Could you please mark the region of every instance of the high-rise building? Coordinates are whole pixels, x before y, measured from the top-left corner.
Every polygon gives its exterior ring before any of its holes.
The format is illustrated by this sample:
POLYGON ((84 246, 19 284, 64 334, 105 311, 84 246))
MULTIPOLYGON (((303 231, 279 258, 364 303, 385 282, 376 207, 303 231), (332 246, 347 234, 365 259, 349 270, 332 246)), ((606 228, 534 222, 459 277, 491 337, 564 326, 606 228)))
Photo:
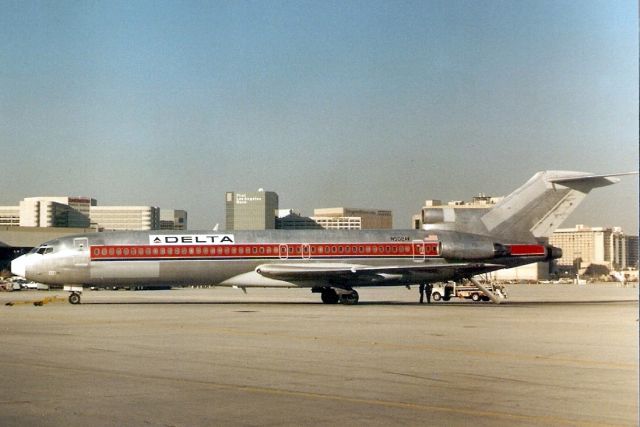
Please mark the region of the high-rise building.
POLYGON ((256 192, 226 192, 226 230, 255 230, 276 229, 276 213, 278 209, 278 197, 277 193, 261 189, 256 192))
POLYGON ((613 269, 621 269, 627 267, 627 240, 619 227, 588 227, 580 224, 573 228, 564 228, 555 230, 549 240, 550 244, 562 249, 564 255, 557 262, 558 266, 575 266, 580 265, 581 270, 592 264, 604 265, 613 269))
POLYGON ((626 268, 633 268, 638 269, 639 265, 639 236, 626 236, 626 251, 627 249, 626 258, 626 268))

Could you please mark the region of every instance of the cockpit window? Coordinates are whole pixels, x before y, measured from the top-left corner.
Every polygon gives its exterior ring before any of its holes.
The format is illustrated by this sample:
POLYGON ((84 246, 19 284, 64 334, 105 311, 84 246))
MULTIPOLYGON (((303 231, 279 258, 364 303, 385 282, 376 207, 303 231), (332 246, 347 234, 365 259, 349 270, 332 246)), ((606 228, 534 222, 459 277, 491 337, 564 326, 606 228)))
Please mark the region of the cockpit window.
POLYGON ((41 254, 48 254, 53 252, 53 247, 44 246, 40 246, 42 247, 37 248, 36 253, 41 254))

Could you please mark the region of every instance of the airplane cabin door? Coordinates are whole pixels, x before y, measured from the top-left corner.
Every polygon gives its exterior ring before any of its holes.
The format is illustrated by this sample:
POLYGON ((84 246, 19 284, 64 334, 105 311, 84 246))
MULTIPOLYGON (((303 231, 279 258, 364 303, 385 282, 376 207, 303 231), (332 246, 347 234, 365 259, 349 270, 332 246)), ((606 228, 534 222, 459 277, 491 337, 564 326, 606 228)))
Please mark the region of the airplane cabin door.
POLYGON ((425 261, 426 257, 426 250, 425 243, 422 241, 418 240, 414 240, 412 243, 413 251, 413 260, 416 262, 421 262, 425 261))
POLYGON ((281 260, 285 260, 288 259, 289 254, 288 249, 288 245, 284 244, 280 244, 279 247, 279 257, 281 260))
POLYGON ((310 259, 311 255, 310 244, 302 244, 302 251, 301 253, 302 259, 310 259))
POLYGON ((87 266, 89 262, 89 255, 88 238, 75 238, 73 241, 74 249, 73 261, 75 266, 87 266))

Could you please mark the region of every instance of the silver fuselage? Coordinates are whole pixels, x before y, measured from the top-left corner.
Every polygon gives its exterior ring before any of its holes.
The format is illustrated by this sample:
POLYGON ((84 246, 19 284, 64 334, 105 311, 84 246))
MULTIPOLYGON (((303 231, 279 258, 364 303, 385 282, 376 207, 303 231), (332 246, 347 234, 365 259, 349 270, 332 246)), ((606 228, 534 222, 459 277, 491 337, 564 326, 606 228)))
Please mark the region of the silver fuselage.
POLYGON ((12 262, 12 271, 30 280, 51 285, 78 285, 100 287, 169 285, 173 286, 212 285, 251 287, 288 287, 400 285, 458 279, 456 269, 417 269, 407 272, 360 275, 343 284, 344 277, 290 277, 285 280, 272 278, 259 273, 261 265, 282 265, 298 268, 308 266, 351 266, 355 267, 437 265, 452 263, 491 263, 491 268, 474 270, 473 274, 546 260, 550 257, 550 248, 536 244, 515 244, 511 242, 497 242, 492 237, 451 231, 391 230, 355 231, 307 230, 303 231, 268 230, 227 232, 193 231, 105 232, 65 237, 48 242, 12 262))

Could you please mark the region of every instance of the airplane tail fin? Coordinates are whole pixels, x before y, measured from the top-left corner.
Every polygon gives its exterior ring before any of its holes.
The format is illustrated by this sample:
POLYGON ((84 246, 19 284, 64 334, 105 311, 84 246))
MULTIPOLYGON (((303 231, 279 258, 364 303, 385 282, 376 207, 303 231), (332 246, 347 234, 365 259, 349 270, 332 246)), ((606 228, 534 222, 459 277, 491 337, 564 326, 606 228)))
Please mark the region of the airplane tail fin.
POLYGON ((537 173, 528 181, 497 204, 480 218, 489 234, 493 236, 527 241, 549 237, 554 230, 570 215, 592 189, 610 185, 620 182, 617 176, 636 174, 639 172, 599 175, 584 172, 564 171, 543 171, 537 173))

